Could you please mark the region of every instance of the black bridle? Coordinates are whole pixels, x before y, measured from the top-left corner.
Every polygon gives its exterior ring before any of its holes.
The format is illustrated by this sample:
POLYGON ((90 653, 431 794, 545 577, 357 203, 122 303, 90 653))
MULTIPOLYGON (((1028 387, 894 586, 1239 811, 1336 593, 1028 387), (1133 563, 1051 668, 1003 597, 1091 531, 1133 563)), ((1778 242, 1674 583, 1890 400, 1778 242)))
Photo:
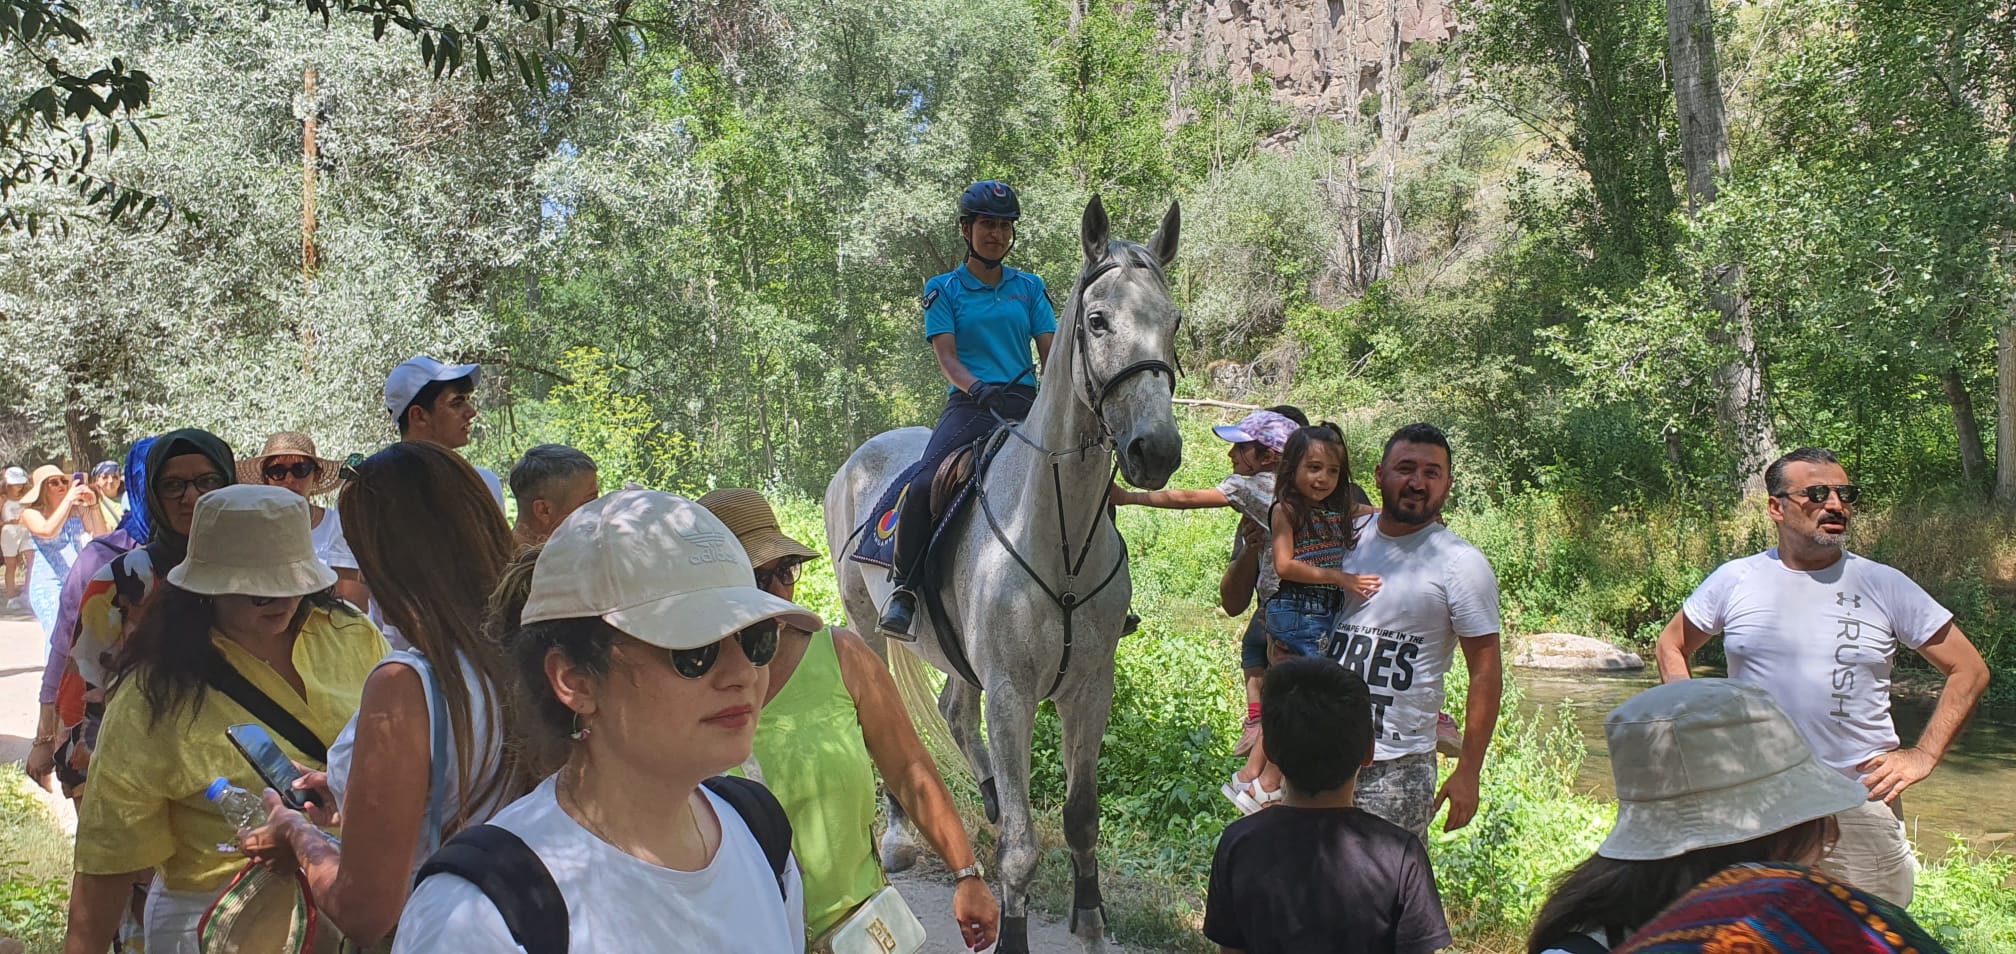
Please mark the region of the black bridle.
POLYGON ((1173 396, 1180 369, 1168 362, 1152 358, 1134 362, 1126 366, 1102 383, 1096 383, 1086 344, 1089 333, 1083 312, 1083 297, 1090 284, 1107 273, 1125 267, 1121 260, 1109 254, 1082 275, 1074 287, 1069 304, 1078 315, 1078 326, 1073 329, 1075 358, 1084 369, 1084 386, 1086 398, 1101 427, 1101 440, 1111 440, 1112 430, 1106 420, 1104 410, 1105 401, 1121 385, 1135 376, 1146 373, 1162 374, 1168 377, 1173 396))

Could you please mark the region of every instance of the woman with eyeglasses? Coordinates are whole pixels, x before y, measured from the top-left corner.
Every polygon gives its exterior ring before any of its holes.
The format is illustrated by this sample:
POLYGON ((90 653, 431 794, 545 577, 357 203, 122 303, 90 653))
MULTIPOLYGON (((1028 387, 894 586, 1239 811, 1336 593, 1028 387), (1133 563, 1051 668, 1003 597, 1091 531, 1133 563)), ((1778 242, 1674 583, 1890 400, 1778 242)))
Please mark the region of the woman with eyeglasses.
POLYGON ((298 432, 281 432, 269 436, 259 455, 237 462, 238 483, 278 486, 294 492, 309 501, 312 537, 319 557, 339 575, 335 594, 361 608, 369 608, 370 594, 363 582, 356 558, 346 540, 339 513, 315 503, 313 499, 336 491, 342 483, 337 462, 319 456, 312 438, 298 432))
MULTIPOLYGON (((523 695, 515 703, 539 762, 558 759, 558 772, 478 829, 466 830, 426 867, 400 921, 394 952, 515 952, 533 945, 515 937, 502 911, 528 914, 527 897, 549 899, 527 931, 549 930, 573 950, 610 954, 735 951, 739 954, 795 954, 804 950, 803 891, 781 807, 750 782, 712 778, 748 759, 781 625, 817 631, 820 620, 805 609, 757 588, 746 554, 720 520, 692 501, 653 491, 631 489, 594 500, 567 518, 536 556, 517 623, 506 627, 505 644, 516 660, 523 695), (507 886, 484 879, 493 894, 455 873, 429 873, 445 856, 497 828, 521 844, 512 856, 528 861, 507 886)), ((497 603, 515 603, 514 593, 500 592, 497 603)))
MULTIPOLYGON (((888 884, 872 835, 877 813, 877 773, 954 875, 956 884, 952 913, 966 948, 980 951, 995 942, 1000 909, 981 872, 960 816, 929 752, 921 743, 884 661, 855 633, 831 627, 815 632, 787 628, 782 632, 754 745, 755 766, 794 821, 794 848, 805 877, 807 931, 815 942, 888 884)), ((712 491, 699 500, 732 530, 754 563, 757 586, 781 599, 793 599, 802 569, 818 552, 783 533, 773 509, 759 491, 737 488, 712 491)))
POLYGON ((456 831, 485 821, 530 788, 533 780, 522 767, 521 741, 504 718, 504 699, 517 679, 508 658, 484 630, 485 607, 513 552, 510 530, 475 469, 454 452, 427 442, 400 442, 348 468, 339 506, 358 562, 375 582, 382 611, 412 645, 383 659, 365 685, 358 713, 330 747, 328 774, 304 776, 297 788, 327 788, 347 820, 340 848, 321 835, 316 823, 335 821, 319 813, 314 819, 284 806, 277 795, 266 796, 269 824, 245 839, 248 854, 304 872, 321 913, 350 941, 369 947, 396 927, 417 867, 456 831))
POLYGON ((376 629, 351 606, 330 595, 336 576, 314 555, 305 499, 274 487, 236 486, 207 495, 194 505, 186 557, 163 577, 119 651, 87 796, 79 814, 65 954, 103 954, 116 935, 134 885, 155 874, 145 910, 145 949, 152 954, 198 954, 197 927, 246 859, 228 847, 238 841, 237 826, 206 796, 218 778, 251 792, 266 786, 225 734, 232 726, 258 725, 292 761, 313 766, 356 709, 366 677, 388 648, 376 629))
POLYGON ((82 721, 66 761, 76 774, 75 790, 80 793, 100 734, 98 726, 104 710, 104 688, 111 684, 116 651, 138 618, 140 610, 162 576, 185 559, 197 501, 204 495, 231 484, 236 462, 226 442, 200 429, 182 429, 160 435, 148 450, 142 471, 147 479, 144 488, 129 488, 129 493, 142 492, 147 519, 146 538, 139 547, 117 556, 91 577, 81 597, 70 661, 81 683, 82 721))
POLYGON ((50 463, 39 467, 32 473, 29 491, 20 501, 24 508, 19 519, 30 535, 35 557, 29 574, 27 591, 31 610, 41 626, 45 643, 52 633, 58 612, 61 586, 80 548, 94 538, 107 532, 94 490, 78 476, 66 473, 50 463))

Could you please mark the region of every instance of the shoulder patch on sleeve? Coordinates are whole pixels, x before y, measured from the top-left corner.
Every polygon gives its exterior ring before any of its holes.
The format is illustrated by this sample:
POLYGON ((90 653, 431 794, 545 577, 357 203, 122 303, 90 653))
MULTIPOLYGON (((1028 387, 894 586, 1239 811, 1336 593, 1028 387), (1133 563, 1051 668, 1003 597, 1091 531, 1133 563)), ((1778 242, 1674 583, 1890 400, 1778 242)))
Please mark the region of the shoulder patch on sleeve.
POLYGON ((922 309, 927 310, 933 305, 940 295, 941 289, 934 285, 927 288, 925 293, 920 300, 922 309))

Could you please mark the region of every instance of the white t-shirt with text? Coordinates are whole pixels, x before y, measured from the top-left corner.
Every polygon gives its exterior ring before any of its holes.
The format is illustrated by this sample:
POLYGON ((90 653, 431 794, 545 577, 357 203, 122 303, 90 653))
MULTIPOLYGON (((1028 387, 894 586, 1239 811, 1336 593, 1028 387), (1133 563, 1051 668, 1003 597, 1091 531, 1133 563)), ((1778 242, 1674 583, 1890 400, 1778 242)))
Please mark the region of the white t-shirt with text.
POLYGON ((1375 761, 1435 751, 1437 716, 1445 702, 1443 684, 1461 638, 1485 637, 1501 632, 1497 579, 1487 559, 1478 549, 1440 523, 1432 523, 1409 535, 1394 537, 1380 532, 1376 513, 1359 517, 1357 546, 1345 553, 1343 569, 1348 573, 1381 577, 1381 588, 1369 601, 1349 597, 1339 615, 1329 654, 1366 680, 1374 703, 1375 761))
POLYGON ((1830 568, 1810 572, 1786 568, 1774 549, 1723 564, 1686 600, 1683 610, 1688 620, 1705 634, 1723 636, 1730 678, 1765 689, 1789 716, 1822 762, 1855 779, 1863 762, 1900 745, 1891 714, 1890 680, 1897 645, 1920 648, 1954 616, 1901 571, 1845 551, 1830 568))
MULTIPOLYGON (((600 954, 799 954, 805 947, 802 882, 794 855, 786 869, 786 901, 755 836, 729 804, 702 789, 721 825, 721 843, 706 869, 680 871, 652 865, 616 849, 579 825, 557 802, 553 777, 544 782, 489 821, 514 833, 543 860, 567 905, 570 950, 600 954)), ((473 884, 452 875, 436 875, 421 883, 408 900, 397 929, 394 954, 519 952, 497 909, 473 884)))

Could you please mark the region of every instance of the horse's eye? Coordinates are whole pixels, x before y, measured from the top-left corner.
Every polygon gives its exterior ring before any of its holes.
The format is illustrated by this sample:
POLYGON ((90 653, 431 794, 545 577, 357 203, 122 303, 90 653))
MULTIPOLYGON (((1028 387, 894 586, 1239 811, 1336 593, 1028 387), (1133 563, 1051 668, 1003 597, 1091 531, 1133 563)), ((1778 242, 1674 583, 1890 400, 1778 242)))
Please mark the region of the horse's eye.
POLYGON ((1095 333, 1104 334, 1110 330, 1110 323, 1107 316, 1104 312, 1095 311, 1088 315, 1088 322, 1090 327, 1095 333))

